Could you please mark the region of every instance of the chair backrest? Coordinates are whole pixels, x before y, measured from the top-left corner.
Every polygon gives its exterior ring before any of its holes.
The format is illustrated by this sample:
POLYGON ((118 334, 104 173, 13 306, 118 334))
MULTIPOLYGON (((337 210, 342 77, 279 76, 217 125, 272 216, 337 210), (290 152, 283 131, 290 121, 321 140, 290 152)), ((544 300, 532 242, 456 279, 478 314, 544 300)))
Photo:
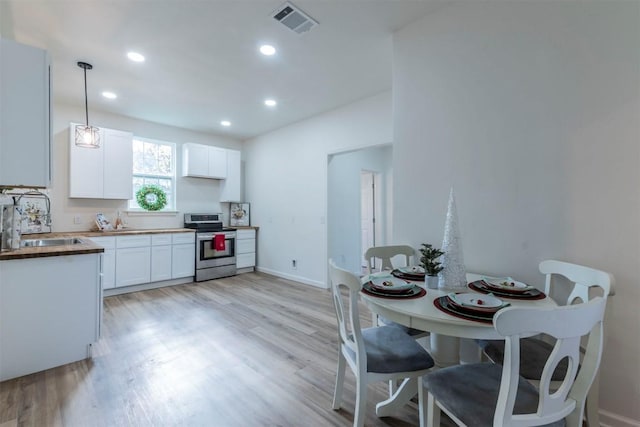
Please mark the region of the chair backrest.
POLYGON ((597 287, 603 288, 602 289, 604 299, 615 294, 614 287, 614 277, 610 273, 584 266, 556 260, 544 260, 539 265, 540 272, 546 275, 545 288, 545 294, 550 295, 553 282, 553 275, 559 275, 564 276, 574 284, 566 302, 567 306, 576 302, 586 302, 590 299, 589 294, 590 288, 597 287))
POLYGON ((587 303, 550 308, 534 308, 512 307, 501 310, 494 316, 494 327, 499 334, 505 337, 505 349, 501 383, 494 421, 494 425, 518 426, 523 425, 543 425, 567 417, 568 425, 582 425, 584 402, 599 367, 602 351, 602 325, 606 300, 601 297, 596 297, 587 303), (554 348, 546 362, 540 381, 537 413, 512 415, 518 387, 520 356, 520 336, 539 333, 548 334, 556 339, 554 348), (559 389, 551 388, 551 378, 559 362, 565 358, 569 360, 567 373, 559 389), (580 365, 580 341, 585 335, 588 339, 587 349, 580 365))
POLYGON ((378 246, 369 248, 365 253, 365 259, 367 260, 368 272, 370 274, 376 271, 375 262, 376 259, 380 259, 382 262, 380 270, 390 269, 389 270, 394 268, 390 259, 400 254, 405 256, 405 265, 407 266, 411 265, 411 257, 415 257, 415 249, 407 245, 394 245, 390 246, 378 246))
MULTIPOLYGON (((355 353, 355 359, 359 366, 366 368, 366 353, 361 330, 358 304, 361 285, 359 278, 349 271, 337 267, 333 260, 329 259, 329 274, 332 294, 338 325, 339 339, 343 348, 341 351, 346 347, 355 353)), ((346 360, 350 361, 349 356, 346 360)))

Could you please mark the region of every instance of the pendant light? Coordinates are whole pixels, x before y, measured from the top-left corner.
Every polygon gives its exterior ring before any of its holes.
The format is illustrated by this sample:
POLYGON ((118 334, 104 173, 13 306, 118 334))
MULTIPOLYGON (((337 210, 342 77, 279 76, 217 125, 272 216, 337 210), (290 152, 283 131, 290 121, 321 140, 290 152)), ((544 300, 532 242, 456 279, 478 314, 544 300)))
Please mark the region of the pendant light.
POLYGON ((85 103, 86 125, 77 125, 75 129, 75 142, 76 146, 88 148, 100 148, 100 139, 99 128, 93 126, 89 126, 88 115, 87 85, 86 71, 92 69, 92 65, 85 62, 78 62, 77 65, 84 70, 85 103))

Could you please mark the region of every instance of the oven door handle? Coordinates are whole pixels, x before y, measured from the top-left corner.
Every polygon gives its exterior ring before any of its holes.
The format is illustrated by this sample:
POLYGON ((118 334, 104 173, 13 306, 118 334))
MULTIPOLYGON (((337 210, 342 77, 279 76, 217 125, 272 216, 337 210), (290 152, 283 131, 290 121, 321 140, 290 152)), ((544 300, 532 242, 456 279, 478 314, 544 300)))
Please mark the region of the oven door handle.
POLYGON ((235 239, 235 233, 215 232, 211 232, 213 233, 197 233, 196 235, 196 239, 199 240, 211 240, 213 239, 215 235, 224 234, 226 239, 235 239))

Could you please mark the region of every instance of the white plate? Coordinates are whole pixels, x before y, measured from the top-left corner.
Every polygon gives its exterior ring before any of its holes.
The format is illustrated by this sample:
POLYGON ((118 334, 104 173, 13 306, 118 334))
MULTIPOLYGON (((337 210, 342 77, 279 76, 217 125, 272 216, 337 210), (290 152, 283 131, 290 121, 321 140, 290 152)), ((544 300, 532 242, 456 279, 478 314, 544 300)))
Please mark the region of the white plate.
POLYGON ((517 292, 521 292, 533 289, 533 287, 524 283, 517 281, 510 277, 499 278, 485 277, 483 279, 489 286, 494 288, 513 291, 517 292))
POLYGON ((452 302, 460 306, 482 309, 496 309, 502 307, 504 303, 499 299, 491 295, 483 295, 472 293, 458 293, 460 294, 450 293, 448 296, 452 302))
POLYGON ((405 290, 412 288, 414 284, 398 278, 391 276, 388 277, 374 278, 371 279, 371 283, 374 288, 382 290, 395 291, 395 292, 405 290))
POLYGON ((415 275, 424 275, 425 273, 424 268, 423 268, 419 266, 409 266, 407 267, 402 267, 398 268, 399 271, 406 274, 415 275))

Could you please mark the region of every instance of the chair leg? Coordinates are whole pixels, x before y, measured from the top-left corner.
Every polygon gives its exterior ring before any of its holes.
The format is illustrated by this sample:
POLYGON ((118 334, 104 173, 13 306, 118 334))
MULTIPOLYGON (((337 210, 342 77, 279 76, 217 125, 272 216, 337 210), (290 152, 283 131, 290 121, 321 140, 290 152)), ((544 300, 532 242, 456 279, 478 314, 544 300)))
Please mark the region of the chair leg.
POLYGON ((440 409, 436 404, 434 396, 430 392, 428 393, 427 418, 427 427, 440 427, 440 409))
POLYGON ((418 377, 418 397, 419 419, 419 423, 420 427, 425 427, 427 423, 426 418, 426 409, 425 404, 426 404, 424 395, 425 393, 423 384, 422 377, 418 377))
POLYGON ((354 420, 354 427, 363 427, 366 411, 367 386, 367 382, 365 377, 366 373, 361 372, 357 375, 356 382, 357 382, 356 397, 355 411, 354 420))
POLYGON ((586 419, 588 427, 600 427, 599 414, 599 373, 597 373, 592 384, 590 389, 587 395, 586 402, 586 419))
POLYGON ((335 410, 340 409, 342 399, 344 378, 345 376, 346 361, 340 349, 339 351, 337 371, 332 408, 335 410))

